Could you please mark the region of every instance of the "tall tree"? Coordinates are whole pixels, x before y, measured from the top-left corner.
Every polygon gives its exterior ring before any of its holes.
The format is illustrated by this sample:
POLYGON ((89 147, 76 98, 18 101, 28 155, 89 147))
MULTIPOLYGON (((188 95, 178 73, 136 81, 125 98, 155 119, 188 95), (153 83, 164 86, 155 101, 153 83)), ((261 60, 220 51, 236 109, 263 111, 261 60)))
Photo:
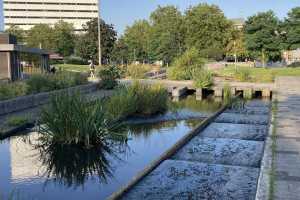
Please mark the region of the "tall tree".
POLYGON ((127 42, 123 36, 121 36, 115 43, 114 47, 111 54, 111 59, 116 62, 121 63, 123 66, 123 63, 128 61, 129 54, 129 50, 128 47, 127 42))
MULTIPOLYGON (((114 44, 116 40, 117 33, 114 29, 113 25, 111 24, 106 24, 101 18, 100 22, 101 36, 101 52, 103 60, 107 60, 109 61, 114 44)), ((83 24, 83 28, 86 32, 85 36, 90 42, 94 50, 92 55, 94 60, 97 61, 98 59, 98 23, 97 18, 95 18, 83 24)))
POLYGON ((91 55, 93 55, 94 50, 92 44, 90 42, 89 37, 88 39, 85 35, 81 35, 76 38, 75 45, 74 55, 82 58, 83 59, 89 60, 91 55))
POLYGON ((233 22, 227 19, 219 7, 215 5, 209 5, 205 3, 200 4, 193 7, 189 7, 185 12, 184 25, 185 23, 186 35, 185 42, 188 48, 195 46, 200 52, 202 49, 206 49, 217 42, 221 44, 224 48, 234 37, 235 30, 234 32, 233 22))
POLYGON ((226 50, 226 57, 229 58, 234 58, 234 55, 236 51, 236 56, 238 60, 244 60, 248 57, 248 53, 246 48, 245 46, 246 44, 239 38, 235 40, 233 40, 227 45, 226 50), (234 47, 234 42, 235 44, 235 50, 234 47))
POLYGON ((18 44, 24 44, 26 40, 26 35, 24 30, 17 26, 13 24, 11 24, 10 23, 9 28, 7 28, 4 32, 4 33, 8 33, 12 34, 16 36, 18 40, 18 44))
POLYGON ((54 39, 54 47, 55 49, 61 56, 66 57, 67 57, 74 53, 75 41, 75 29, 73 23, 69 23, 62 20, 59 20, 59 21, 55 23, 54 28, 54 35, 53 33, 54 39))
POLYGON ((27 31, 27 38, 26 42, 28 46, 35 48, 40 48, 48 50, 54 50, 54 31, 52 27, 50 25, 46 24, 38 24, 34 26, 27 31))
POLYGON ((265 62, 269 60, 271 61, 275 61, 281 58, 281 41, 280 34, 278 34, 278 30, 279 20, 275 15, 273 11, 268 11, 266 12, 259 12, 258 14, 248 17, 243 27, 243 31, 245 35, 246 48, 250 54, 258 55, 261 54, 261 58, 263 63, 263 68, 265 68, 265 62))
POLYGON ((284 43, 284 48, 289 50, 293 50, 299 48, 300 46, 300 7, 295 7, 287 14, 289 18, 285 18, 284 22, 282 24, 281 30, 280 32, 283 37, 284 43))
POLYGON ((149 43, 150 24, 149 23, 147 20, 144 19, 142 20, 135 21, 131 27, 127 26, 124 32, 124 38, 125 36, 126 40, 131 41, 133 40, 141 44, 142 46, 143 51, 146 53, 148 53, 149 43))
POLYGON ((155 11, 151 13, 150 18, 150 22, 151 26, 150 30, 149 53, 149 57, 150 61, 162 60, 168 63, 172 63, 177 55, 181 52, 183 44, 182 15, 178 7, 170 6, 163 7, 159 6, 155 11))

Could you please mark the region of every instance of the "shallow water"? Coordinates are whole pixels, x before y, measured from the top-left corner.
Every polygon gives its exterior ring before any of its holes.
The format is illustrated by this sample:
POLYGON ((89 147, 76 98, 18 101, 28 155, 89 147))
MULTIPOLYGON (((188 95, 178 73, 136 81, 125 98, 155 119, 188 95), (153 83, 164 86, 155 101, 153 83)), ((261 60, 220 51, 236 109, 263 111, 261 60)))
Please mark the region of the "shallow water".
MULTIPOLYGON (((38 140, 38 134, 33 132, 22 136, 14 136, 0 142, 0 193, 7 197, 16 185, 20 199, 105 199, 133 177, 192 129, 196 125, 204 119, 190 119, 187 120, 128 125, 128 135, 131 139, 126 143, 108 143, 90 149, 76 148, 69 146, 57 146, 59 145, 42 146, 38 140)), ((222 105, 211 100, 201 101, 196 101, 194 97, 189 97, 177 104, 175 112, 180 113, 202 113, 211 114, 222 105)), ((166 112, 162 116, 171 114, 175 110, 166 112)))

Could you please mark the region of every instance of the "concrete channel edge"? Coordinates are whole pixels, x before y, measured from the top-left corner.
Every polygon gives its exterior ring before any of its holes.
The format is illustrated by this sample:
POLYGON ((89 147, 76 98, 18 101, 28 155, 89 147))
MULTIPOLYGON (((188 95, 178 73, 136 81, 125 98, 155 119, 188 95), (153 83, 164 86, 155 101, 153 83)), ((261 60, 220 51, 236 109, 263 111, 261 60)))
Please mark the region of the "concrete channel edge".
POLYGON ((113 200, 121 198, 124 194, 128 191, 141 180, 152 171, 173 153, 180 148, 193 137, 199 133, 202 130, 224 111, 227 107, 227 105, 223 105, 222 107, 211 116, 207 118, 199 124, 192 130, 190 131, 177 142, 172 146, 168 149, 155 160, 150 164, 147 166, 135 176, 121 187, 121 188, 106 199, 108 200, 113 200))

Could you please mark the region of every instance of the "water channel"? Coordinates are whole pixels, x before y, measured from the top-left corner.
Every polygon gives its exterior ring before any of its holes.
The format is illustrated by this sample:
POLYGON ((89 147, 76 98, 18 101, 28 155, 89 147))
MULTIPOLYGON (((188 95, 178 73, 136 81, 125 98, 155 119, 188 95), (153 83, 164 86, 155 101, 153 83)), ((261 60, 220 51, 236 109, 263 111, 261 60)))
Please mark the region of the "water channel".
POLYGON ((164 113, 142 119, 138 118, 131 118, 126 126, 127 130, 127 134, 130 139, 127 143, 108 142, 102 145, 87 149, 70 146, 61 146, 57 145, 41 146, 38 140, 38 133, 32 132, 16 136, 0 141, 0 192, 4 197, 8 197, 15 187, 20 199, 98 199, 105 199, 109 196, 143 169, 194 127, 204 119, 196 116, 207 117, 221 107, 222 102, 215 102, 213 98, 209 98, 200 101, 196 100, 195 95, 190 95, 178 102, 170 102, 169 110, 164 113), (182 120, 175 120, 183 118, 179 116, 187 116, 182 120), (198 119, 186 119, 190 117, 198 119))

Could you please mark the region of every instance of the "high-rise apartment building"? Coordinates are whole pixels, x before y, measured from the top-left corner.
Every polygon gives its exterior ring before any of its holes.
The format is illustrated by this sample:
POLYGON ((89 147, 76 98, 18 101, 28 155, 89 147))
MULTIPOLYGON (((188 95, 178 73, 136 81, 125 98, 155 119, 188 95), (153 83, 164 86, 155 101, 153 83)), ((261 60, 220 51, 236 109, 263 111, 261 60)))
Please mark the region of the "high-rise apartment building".
POLYGON ((4 14, 4 21, 5 29, 8 28, 9 24, 14 24, 25 30, 27 30, 37 24, 43 23, 53 25, 59 20, 63 20, 67 22, 72 22, 77 32, 82 30, 82 24, 94 18, 98 18, 98 9, 97 0, 37 0, 3 0, 4 14))

